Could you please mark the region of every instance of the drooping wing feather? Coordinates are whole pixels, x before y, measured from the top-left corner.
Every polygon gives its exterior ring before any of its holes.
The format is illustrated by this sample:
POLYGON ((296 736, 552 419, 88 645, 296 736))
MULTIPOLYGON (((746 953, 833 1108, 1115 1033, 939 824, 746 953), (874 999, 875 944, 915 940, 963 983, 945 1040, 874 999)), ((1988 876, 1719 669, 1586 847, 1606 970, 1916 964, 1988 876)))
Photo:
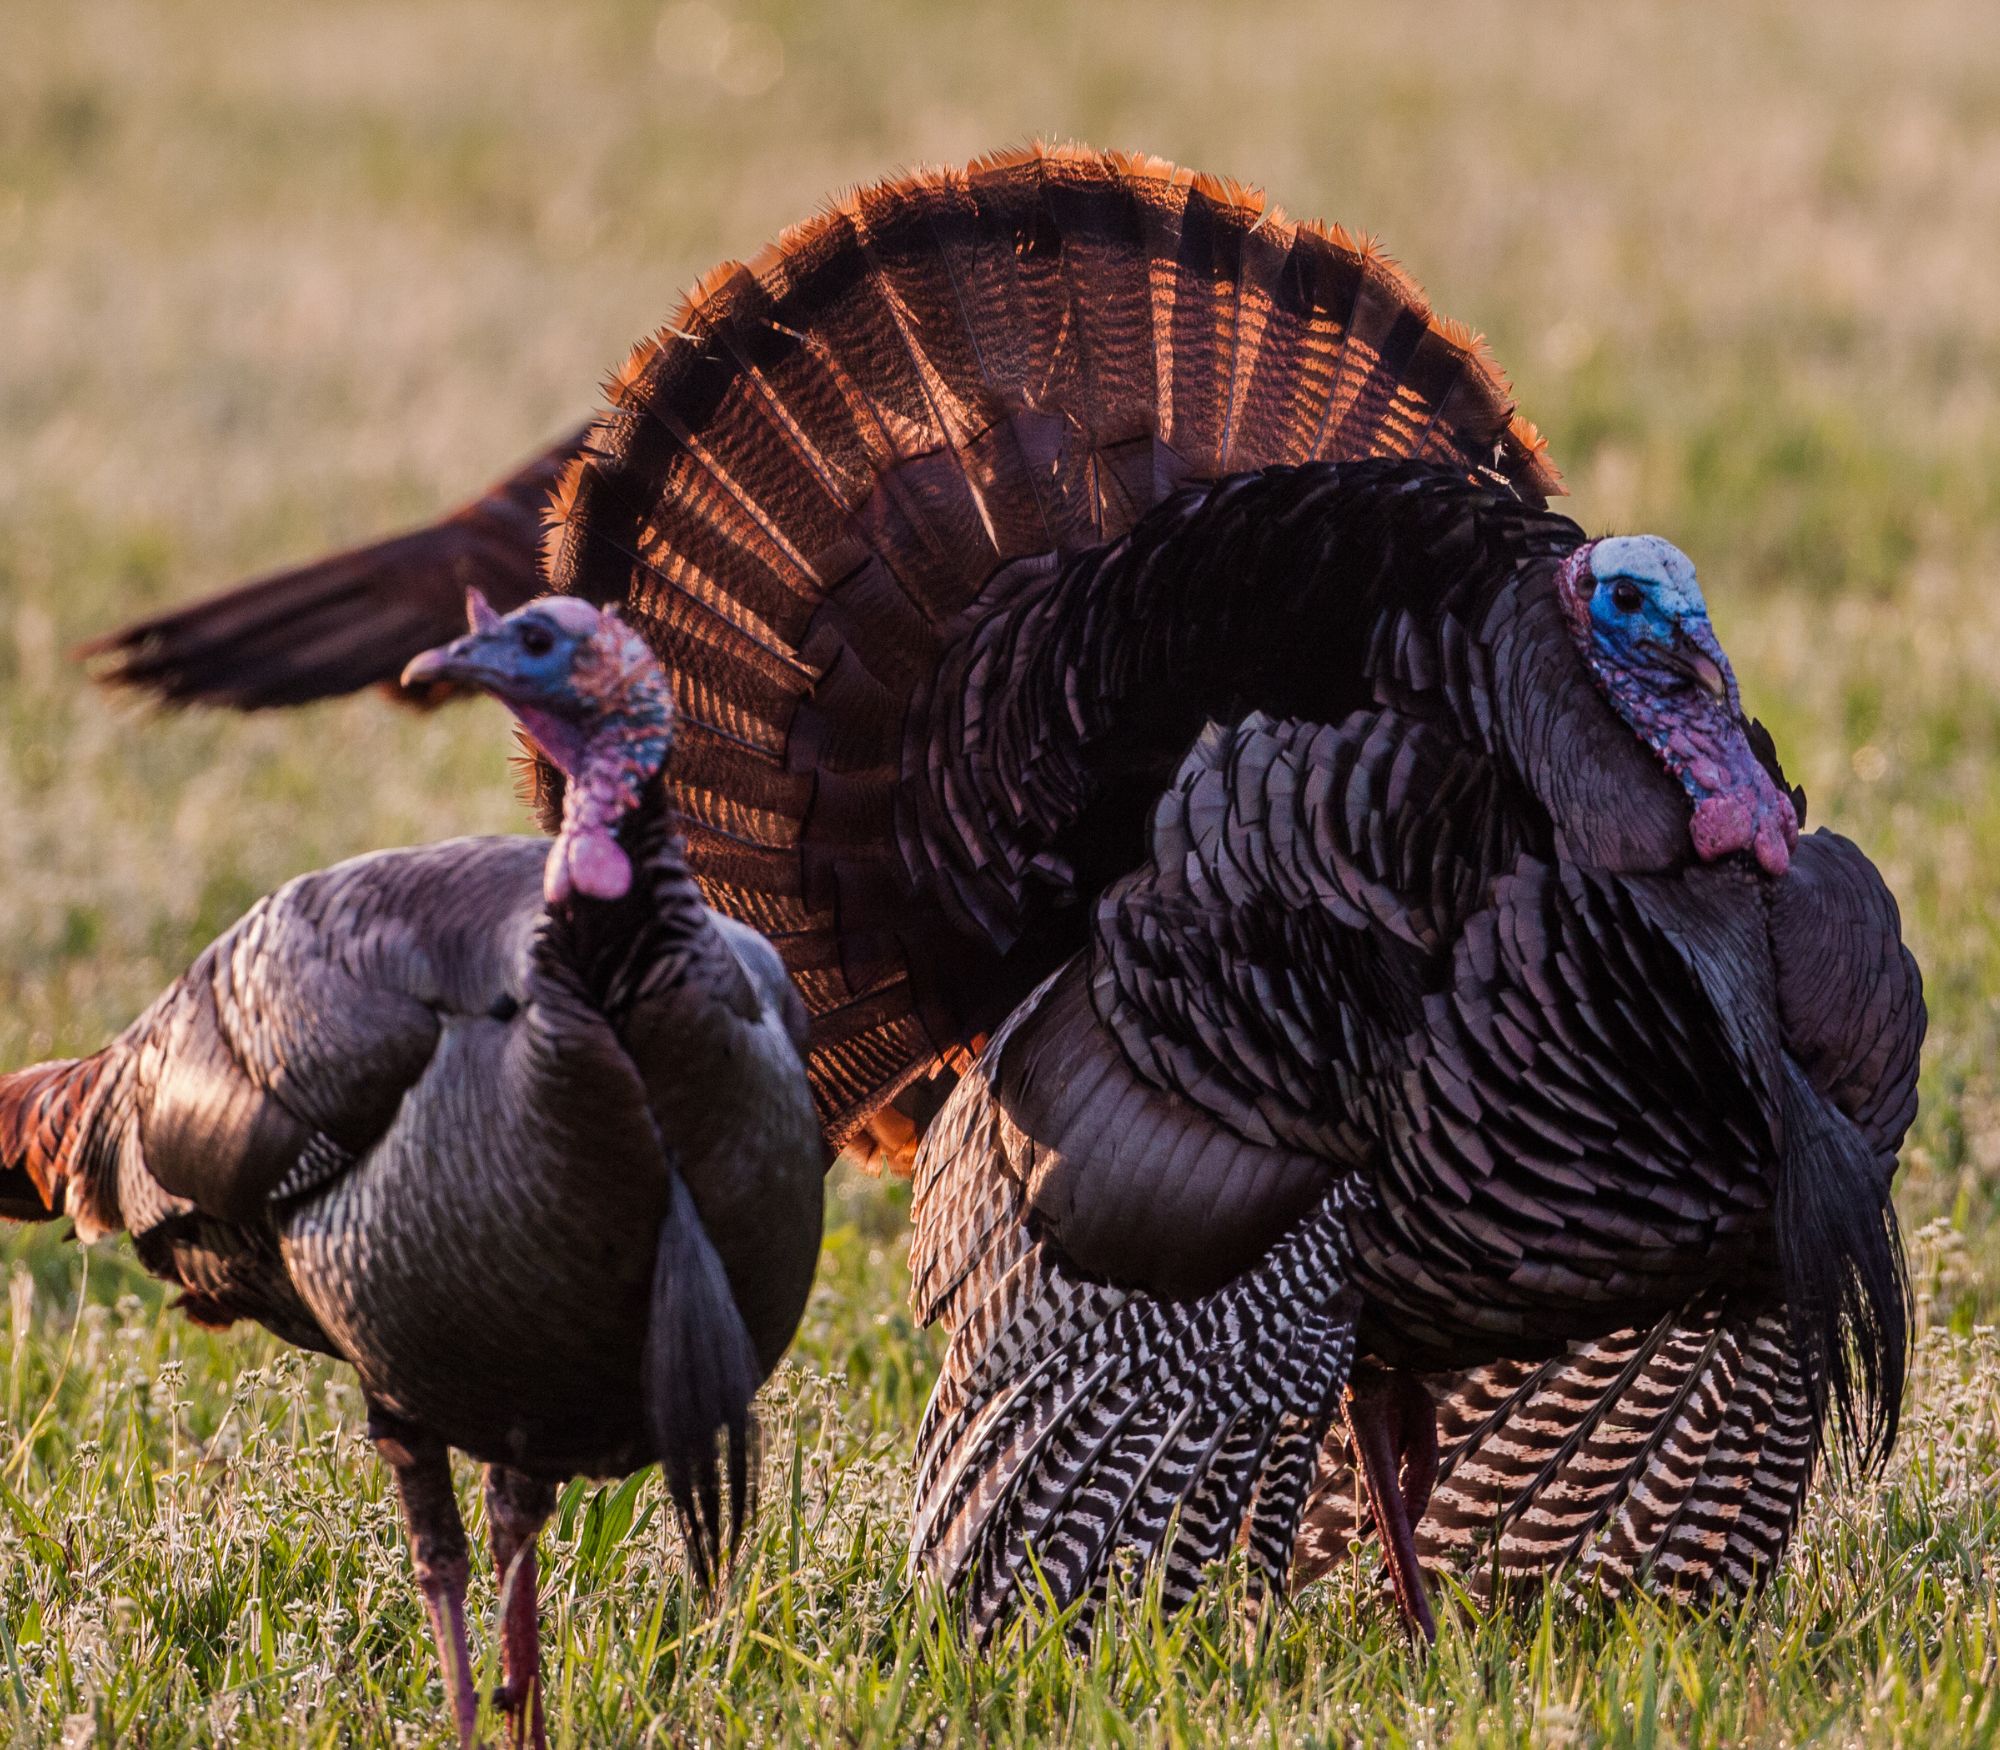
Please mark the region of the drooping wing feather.
POLYGON ((217 595, 123 626, 81 648, 101 681, 150 693, 170 705, 211 704, 246 710, 291 705, 396 682, 408 660, 463 630, 467 589, 477 587, 502 614, 544 590, 539 560, 543 521, 552 491, 587 434, 587 427, 570 434, 438 522, 250 581, 217 595))
MULTIPOLYGON (((941 1584, 969 1581, 972 1619, 983 1632, 1046 1588, 1058 1608, 1081 1602, 1086 1629, 1120 1549, 1162 1561, 1168 1605, 1184 1602, 1205 1567, 1247 1531, 1262 1581, 1282 1587, 1312 1459, 1352 1354, 1354 1301, 1345 1288, 1344 1188, 1335 1185, 1252 1267, 1198 1296, 1160 1296, 1078 1272, 1059 1243, 1030 1227, 1026 1197, 1036 1143, 1013 1122, 1001 1061, 1022 1036, 1076 1014, 1081 986, 1066 972, 1024 1004, 948 1102, 919 1155, 915 1270, 919 1311, 949 1323, 952 1339, 919 1435, 913 1559, 941 1584)), ((1136 1121, 1142 1152, 1177 1114, 1186 1133, 1244 1155, 1257 1152, 1126 1073, 1120 1121, 1136 1121)), ((1121 1073, 1101 1028, 1087 1078, 1100 1085, 1121 1073)))

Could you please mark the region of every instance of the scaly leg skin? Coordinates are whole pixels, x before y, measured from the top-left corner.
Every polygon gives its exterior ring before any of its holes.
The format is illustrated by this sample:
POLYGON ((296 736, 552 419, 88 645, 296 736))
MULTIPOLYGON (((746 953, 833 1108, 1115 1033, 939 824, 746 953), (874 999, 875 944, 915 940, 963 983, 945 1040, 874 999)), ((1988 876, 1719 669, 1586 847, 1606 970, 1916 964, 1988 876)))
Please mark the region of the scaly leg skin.
POLYGON ((485 1503, 492 1554, 501 1598, 503 1683, 494 1700, 510 1720, 512 1744, 547 1750, 539 1655, 536 1537, 555 1507, 555 1485, 501 1465, 491 1465, 486 1472, 485 1503))
POLYGON ((1360 1460, 1380 1544, 1406 1625, 1424 1646, 1436 1642, 1436 1623, 1427 1597, 1423 1569, 1415 1547, 1414 1528, 1427 1505, 1437 1468, 1435 1408, 1421 1383, 1410 1375, 1358 1369, 1348 1394, 1347 1413, 1353 1445, 1360 1460))
POLYGON ((403 1508, 417 1582, 425 1602, 442 1665, 446 1692, 451 1699, 462 1750, 473 1750, 478 1710, 465 1624, 465 1596, 469 1573, 467 1540, 453 1491, 448 1450, 442 1441, 371 1402, 367 1428, 378 1452, 391 1470, 403 1508))

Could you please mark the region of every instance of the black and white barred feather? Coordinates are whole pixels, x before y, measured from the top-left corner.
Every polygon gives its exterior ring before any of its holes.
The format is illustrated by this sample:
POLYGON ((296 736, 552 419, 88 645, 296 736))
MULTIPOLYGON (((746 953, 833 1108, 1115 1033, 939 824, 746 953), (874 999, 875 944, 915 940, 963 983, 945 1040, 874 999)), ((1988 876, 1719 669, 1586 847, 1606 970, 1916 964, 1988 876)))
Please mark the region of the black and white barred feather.
MULTIPOLYGON (((1507 1361, 1425 1381, 1439 1407, 1440 1471, 1416 1540, 1425 1565, 1451 1574, 1476 1598, 1488 1602, 1554 1580, 1572 1594, 1622 1595, 1636 1587, 1701 1606, 1749 1595, 1769 1580, 1781 1560, 1817 1465, 1822 1433, 1782 1311, 1737 1316, 1712 1299, 1656 1323, 1582 1344, 1544 1362, 1507 1361)), ((1298 1541, 1295 1583, 1318 1579, 1374 1541, 1365 1488, 1342 1425, 1329 1431, 1298 1541)))
MULTIPOLYGON (((1356 1186, 1344 1180, 1255 1267, 1212 1294, 1177 1301, 1088 1281, 1033 1232, 1019 1209, 994 1208, 983 1229, 994 1249, 960 1260, 961 1270, 922 1311, 953 1303, 953 1339, 919 1436, 912 1565, 947 1586, 966 1586, 969 1619, 985 1633, 1026 1600, 1079 1610, 1079 1629, 1094 1619, 1121 1550, 1159 1563, 1164 1601, 1173 1608, 1191 1597, 1206 1568, 1245 1541, 1255 1583, 1283 1590, 1318 1451, 1348 1374, 1358 1302, 1348 1286, 1346 1223, 1356 1186)), ((964 1145, 973 1134, 995 1141, 1010 1123, 982 1079, 967 1079, 955 1093, 919 1160, 919 1198, 1011 1201, 993 1176, 968 1172, 991 1158, 964 1145)))

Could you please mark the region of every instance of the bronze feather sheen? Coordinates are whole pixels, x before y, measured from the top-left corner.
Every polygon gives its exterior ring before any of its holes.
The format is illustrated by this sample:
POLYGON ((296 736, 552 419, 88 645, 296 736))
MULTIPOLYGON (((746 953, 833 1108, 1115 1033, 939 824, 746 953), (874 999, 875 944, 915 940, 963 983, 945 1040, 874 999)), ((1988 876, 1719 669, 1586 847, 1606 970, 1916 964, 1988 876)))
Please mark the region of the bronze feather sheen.
MULTIPOLYGON (((1379 249, 1338 229, 1294 223, 1255 192, 1144 157, 1038 146, 863 188, 784 236, 749 265, 722 265, 610 383, 611 402, 559 489, 547 554, 556 587, 626 605, 672 671, 683 717, 673 791, 708 898, 777 941, 814 1015, 813 1081, 831 1136, 842 1142, 897 1088, 960 1039, 921 984, 928 944, 906 927, 909 883, 897 857, 905 716, 980 593, 1010 563, 1112 542, 1179 486, 1279 464, 1376 456, 1418 458, 1489 480, 1535 504, 1561 484, 1477 335, 1433 313, 1417 286, 1379 249)), ((958 990, 982 969, 945 967, 958 990)))
MULTIPOLYGON (((1336 229, 1294 224, 1256 193, 1148 158, 1037 146, 858 190, 744 264, 721 266, 611 383, 609 413, 481 500, 510 532, 567 452, 546 549, 557 586, 622 605, 669 663, 683 713, 673 791, 705 897, 774 938, 811 1009, 813 1090, 830 1135, 846 1140, 929 1069, 953 1067, 1084 941, 1092 900, 1146 855, 1148 819, 1206 713, 1230 723, 1254 708, 1330 722, 1365 699, 1364 669, 1449 699, 1464 728, 1492 709, 1462 624, 1432 625, 1424 588, 1498 544, 1527 566, 1579 537, 1539 507, 1561 484, 1477 337, 1432 312, 1417 287, 1374 246, 1336 229), (1186 590, 1251 544, 1272 576, 1314 559, 1311 540, 1257 524, 1290 489, 1255 477, 1305 464, 1291 516, 1338 514, 1405 569, 1345 578, 1372 614, 1316 620, 1317 691, 1274 679, 1271 599, 1186 590), (1454 481, 1484 487, 1492 505, 1427 546, 1383 541, 1376 508, 1454 481), (1222 671, 1189 683, 1189 648, 1222 671), (1353 467, 1322 493, 1313 464, 1353 467)), ((1439 1378, 1447 1462, 1424 1552, 1536 1572, 1624 1539, 1604 1573, 1664 1573, 1614 1507, 1582 1540, 1522 1532, 1569 1498, 1568 1441, 1654 1414, 1661 1387, 1775 1455, 1768 1550, 1709 1564, 1727 1591, 1770 1569, 1809 1476, 1820 1418, 1797 1465, 1796 1377, 1728 1359, 1770 1341, 1770 1314, 1702 1305, 1531 1364, 1506 1360, 1439 1378), (1551 1454, 1493 1495, 1464 1492, 1521 1442, 1523 1416, 1553 1429, 1551 1454), (1638 1372, 1600 1362, 1652 1342, 1638 1372)), ((357 656, 393 675, 425 570, 462 562, 465 515, 285 577, 285 600, 311 603, 310 638, 290 640, 258 586, 190 611, 121 649, 150 663, 123 676, 173 697, 259 702, 356 686, 357 656)), ((1922 999, 1896 962, 1892 905, 1886 963, 1828 953, 1803 905, 1773 920, 1774 945, 1798 975, 1781 993, 1787 1042, 1816 1089, 1890 1159, 1907 1117, 1922 999), (1861 1017, 1873 1036, 1809 1037, 1823 1016, 1861 1017)), ((1728 1468, 1691 1459, 1646 1473, 1648 1493, 1697 1475, 1661 1548, 1685 1549, 1728 1468)), ((973 1195, 963 1245, 1005 1233, 1011 1192, 973 1195)), ((1311 1512, 1334 1511, 1342 1458, 1331 1445, 1311 1512)), ((1693 1453, 1707 1435, 1669 1417, 1658 1450, 1693 1453)), ((1614 849, 1641 858, 1660 835, 1641 817, 1614 849)), ((1487 577, 1488 609, 1505 623, 1514 581, 1487 577)), ((1259 1510, 1260 1566, 1274 1571, 1270 1513, 1259 1510)), ((1604 774, 1570 760, 1574 784, 1604 788, 1604 774)), ((1433 855, 1423 829, 1399 856, 1433 855)), ((496 572, 529 576, 512 548, 496 572)))

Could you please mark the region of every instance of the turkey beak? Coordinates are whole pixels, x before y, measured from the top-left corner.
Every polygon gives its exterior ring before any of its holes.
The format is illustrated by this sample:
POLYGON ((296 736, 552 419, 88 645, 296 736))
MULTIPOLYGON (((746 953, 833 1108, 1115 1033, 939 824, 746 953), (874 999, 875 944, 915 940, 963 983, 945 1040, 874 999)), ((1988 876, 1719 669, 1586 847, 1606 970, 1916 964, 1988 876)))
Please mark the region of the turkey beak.
POLYGON ((1666 655, 1666 664, 1719 702, 1728 703, 1730 696, 1730 673, 1726 659, 1710 625, 1703 620, 1684 622, 1678 630, 1675 645, 1666 655))
POLYGON ((422 652, 407 664, 400 677, 400 686, 411 689, 443 683, 482 688, 502 677, 499 666, 493 661, 492 641, 485 630, 469 633, 447 644, 422 652))

